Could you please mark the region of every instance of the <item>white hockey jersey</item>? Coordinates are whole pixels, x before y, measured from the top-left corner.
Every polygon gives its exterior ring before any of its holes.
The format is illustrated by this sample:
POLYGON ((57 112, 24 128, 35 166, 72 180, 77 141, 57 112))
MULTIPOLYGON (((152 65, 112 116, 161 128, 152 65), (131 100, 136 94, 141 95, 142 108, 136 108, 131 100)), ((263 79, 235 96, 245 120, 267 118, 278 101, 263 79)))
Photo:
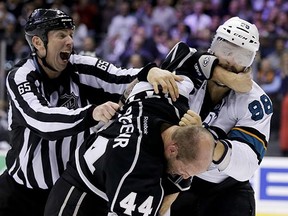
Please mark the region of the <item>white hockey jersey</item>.
MULTIPOLYGON (((173 71, 180 71, 185 70, 194 75, 194 89, 190 94, 189 102, 190 109, 198 113, 209 105, 212 111, 203 119, 203 124, 209 129, 216 139, 219 139, 224 142, 229 146, 230 161, 224 165, 220 163, 217 165, 212 163, 208 171, 198 176, 207 181, 217 183, 222 182, 226 177, 230 176, 239 181, 245 181, 251 178, 260 164, 267 149, 267 145, 270 135, 270 124, 273 111, 272 102, 265 92, 254 82, 251 92, 245 93, 237 93, 231 90, 229 94, 217 105, 213 108, 210 104, 204 102, 208 79, 212 76, 210 75, 211 67, 206 71, 205 67, 200 68, 196 65, 201 65, 199 56, 192 54, 197 51, 189 47, 182 42, 178 42, 170 52, 163 63, 163 68, 173 71)), ((205 61, 201 64, 205 66, 205 61)))
MULTIPOLYGON (((266 151, 268 142, 270 135, 270 123, 273 110, 271 101, 262 89, 254 82, 253 83, 252 90, 247 93, 237 93, 234 91, 230 91, 229 95, 224 98, 223 99, 220 105, 216 106, 213 111, 209 113, 203 123, 206 125, 216 138, 217 138, 227 142, 231 149, 230 153, 231 157, 229 164, 224 170, 219 170, 219 166, 212 163, 208 171, 197 176, 210 182, 219 183, 229 176, 241 181, 249 180, 253 175, 259 166, 266 151), (227 133, 227 137, 221 137, 222 132, 227 133)), ((201 87, 194 94, 190 94, 190 109, 200 112, 204 98, 206 89, 207 81, 204 81, 201 87)))

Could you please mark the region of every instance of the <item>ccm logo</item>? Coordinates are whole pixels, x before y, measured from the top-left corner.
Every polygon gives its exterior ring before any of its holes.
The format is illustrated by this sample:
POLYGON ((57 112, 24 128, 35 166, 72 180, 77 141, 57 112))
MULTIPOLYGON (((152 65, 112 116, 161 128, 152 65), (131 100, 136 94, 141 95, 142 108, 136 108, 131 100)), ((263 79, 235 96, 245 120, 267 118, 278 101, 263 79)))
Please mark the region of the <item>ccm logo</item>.
POLYGON ((248 38, 242 35, 235 33, 234 32, 234 36, 235 36, 242 39, 247 40, 248 38))

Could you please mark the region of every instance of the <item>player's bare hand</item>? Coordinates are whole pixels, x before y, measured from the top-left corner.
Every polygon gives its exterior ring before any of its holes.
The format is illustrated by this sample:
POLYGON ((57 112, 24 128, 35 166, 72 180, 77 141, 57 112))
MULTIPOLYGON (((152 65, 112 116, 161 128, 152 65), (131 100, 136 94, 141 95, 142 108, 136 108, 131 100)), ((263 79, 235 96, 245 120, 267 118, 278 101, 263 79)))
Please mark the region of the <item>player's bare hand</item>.
POLYGON ((139 81, 137 78, 135 79, 129 84, 128 85, 126 89, 120 99, 118 103, 121 108, 124 104, 126 100, 132 91, 134 87, 139 81))
POLYGON ((108 102, 105 103, 98 106, 94 108, 93 113, 93 117, 95 121, 102 121, 106 123, 114 116, 116 112, 119 108, 119 105, 116 103, 108 101, 108 102))
POLYGON ((191 110, 188 110, 181 119, 179 123, 180 126, 195 125, 200 126, 202 125, 202 121, 200 116, 195 112, 191 110))
POLYGON ((249 68, 244 72, 243 72, 237 74, 233 74, 235 75, 235 79, 228 85, 227 86, 237 92, 244 93, 249 92, 252 88, 252 83, 253 85, 252 78, 252 72, 251 68, 249 68))
POLYGON ((246 69, 245 72, 237 73, 231 72, 227 70, 220 66, 216 66, 214 70, 212 80, 219 82, 222 84, 223 84, 233 90, 240 93, 244 93, 249 92, 252 88, 252 81, 251 68, 246 69))
POLYGON ((148 74, 147 79, 150 84, 152 84, 155 92, 157 95, 159 92, 159 86, 163 87, 162 88, 162 92, 165 93, 169 93, 173 101, 177 101, 176 100, 179 96, 179 92, 178 87, 176 83, 177 81, 181 81, 184 79, 183 78, 177 75, 174 74, 176 73, 171 73, 170 71, 164 70, 157 67, 152 67, 154 68, 151 68, 148 74))

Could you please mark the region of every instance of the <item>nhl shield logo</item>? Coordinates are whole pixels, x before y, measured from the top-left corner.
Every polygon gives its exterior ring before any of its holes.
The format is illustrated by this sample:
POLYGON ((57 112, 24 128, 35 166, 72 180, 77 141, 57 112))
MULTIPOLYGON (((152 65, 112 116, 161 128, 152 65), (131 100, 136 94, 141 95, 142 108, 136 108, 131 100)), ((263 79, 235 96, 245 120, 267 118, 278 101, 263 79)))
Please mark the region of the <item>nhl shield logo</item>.
POLYGON ((66 107, 70 109, 74 109, 78 108, 78 104, 77 101, 78 97, 73 93, 72 93, 69 95, 65 93, 65 94, 60 97, 60 101, 61 107, 66 107))

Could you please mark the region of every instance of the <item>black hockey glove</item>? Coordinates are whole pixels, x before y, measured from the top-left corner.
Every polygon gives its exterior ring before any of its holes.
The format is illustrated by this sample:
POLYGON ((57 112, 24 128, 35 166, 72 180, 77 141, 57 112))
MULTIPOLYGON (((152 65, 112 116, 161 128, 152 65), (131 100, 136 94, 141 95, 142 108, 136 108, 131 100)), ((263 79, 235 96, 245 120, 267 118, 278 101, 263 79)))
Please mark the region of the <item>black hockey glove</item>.
POLYGON ((219 61, 217 57, 207 52, 202 51, 198 51, 194 48, 190 48, 187 44, 183 42, 178 42, 172 49, 166 57, 161 66, 161 68, 171 71, 176 71, 176 75, 185 75, 191 78, 203 80, 207 80, 211 78, 213 74, 213 70, 219 61))

